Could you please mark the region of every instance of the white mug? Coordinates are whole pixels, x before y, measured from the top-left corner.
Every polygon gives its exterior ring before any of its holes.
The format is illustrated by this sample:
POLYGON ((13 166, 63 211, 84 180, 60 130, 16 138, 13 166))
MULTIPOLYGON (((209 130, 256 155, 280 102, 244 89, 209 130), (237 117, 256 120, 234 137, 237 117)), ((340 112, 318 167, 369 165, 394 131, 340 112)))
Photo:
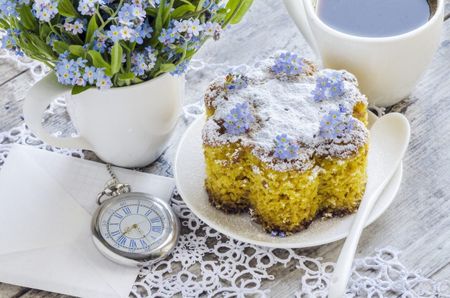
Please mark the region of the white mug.
POLYGON ((58 147, 93 150, 103 160, 118 166, 127 167, 143 167, 157 159, 164 150, 180 116, 185 83, 184 77, 176 77, 166 74, 146 82, 126 87, 114 88, 103 90, 92 88, 76 95, 71 95, 71 89, 58 83, 55 75, 51 73, 31 88, 24 102, 24 115, 25 121, 33 132, 46 143, 58 147), (48 133, 42 126, 42 116, 52 100, 65 95, 68 113, 80 137, 66 138, 58 138, 48 133))
POLYGON ((444 12, 444 0, 437 0, 437 8, 431 19, 423 25, 407 33, 388 37, 361 37, 348 34, 335 30, 324 23, 318 16, 316 12, 317 0, 283 0, 286 8, 312 49, 322 60, 324 67, 336 69, 346 69, 357 77, 362 91, 368 98, 370 103, 379 106, 390 106, 400 101, 409 95, 426 69, 439 44, 443 24, 444 12))

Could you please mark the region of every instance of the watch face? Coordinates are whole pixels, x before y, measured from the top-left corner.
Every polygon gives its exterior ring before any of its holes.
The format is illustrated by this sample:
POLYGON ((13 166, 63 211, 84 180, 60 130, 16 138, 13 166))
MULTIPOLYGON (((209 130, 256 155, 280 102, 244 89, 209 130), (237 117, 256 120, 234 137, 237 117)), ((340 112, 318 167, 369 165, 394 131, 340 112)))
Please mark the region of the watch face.
POLYGON ((139 254, 144 255, 152 252, 153 249, 157 247, 165 240, 165 236, 170 228, 165 211, 161 205, 137 193, 135 194, 131 193, 119 200, 113 200, 106 205, 99 214, 99 225, 98 229, 101 236, 110 246, 121 252, 129 254, 139 254))

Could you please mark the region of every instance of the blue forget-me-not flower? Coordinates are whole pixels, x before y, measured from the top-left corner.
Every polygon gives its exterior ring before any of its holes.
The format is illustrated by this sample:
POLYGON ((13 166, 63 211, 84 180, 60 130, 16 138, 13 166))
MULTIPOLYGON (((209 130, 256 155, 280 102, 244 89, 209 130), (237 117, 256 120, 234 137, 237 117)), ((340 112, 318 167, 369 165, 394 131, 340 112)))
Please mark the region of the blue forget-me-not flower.
POLYGON ((239 135, 243 134, 249 130, 251 125, 255 120, 255 119, 250 110, 248 103, 243 103, 241 104, 237 104, 230 112, 225 119, 224 125, 226 132, 232 135, 239 135))
POLYGON ((278 135, 275 139, 275 148, 274 157, 284 160, 289 160, 294 159, 298 157, 299 150, 299 146, 292 139, 287 136, 287 134, 280 134, 282 135, 278 135))

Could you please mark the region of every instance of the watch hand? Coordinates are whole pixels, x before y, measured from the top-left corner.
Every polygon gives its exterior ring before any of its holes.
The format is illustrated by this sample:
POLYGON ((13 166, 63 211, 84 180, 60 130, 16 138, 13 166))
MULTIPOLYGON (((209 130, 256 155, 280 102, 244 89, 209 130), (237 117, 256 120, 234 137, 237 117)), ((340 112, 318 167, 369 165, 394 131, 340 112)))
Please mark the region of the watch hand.
POLYGON ((148 240, 146 241, 152 242, 147 238, 146 234, 145 236, 144 234, 140 228, 140 227, 136 225, 136 227, 139 233, 146 239, 148 240))
POLYGON ((127 227, 123 233, 123 235, 125 235, 130 232, 130 231, 134 229, 134 226, 130 226, 132 227, 127 227))

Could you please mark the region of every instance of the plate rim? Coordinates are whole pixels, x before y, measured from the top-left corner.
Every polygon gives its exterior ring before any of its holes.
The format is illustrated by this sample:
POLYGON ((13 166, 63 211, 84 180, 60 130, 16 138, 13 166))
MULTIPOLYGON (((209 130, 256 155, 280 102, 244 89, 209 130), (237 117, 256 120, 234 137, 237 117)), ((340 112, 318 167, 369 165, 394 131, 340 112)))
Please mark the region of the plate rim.
MULTIPOLYGON (((185 200, 185 195, 183 189, 179 186, 178 170, 179 158, 183 143, 198 122, 205 121, 206 115, 203 113, 194 119, 184 133, 177 148, 174 163, 174 177, 177 190, 183 201, 193 214, 206 224, 217 231, 233 239, 243 242, 264 247, 287 249, 292 248, 304 248, 315 247, 335 242, 345 238, 349 235, 350 230, 339 232, 333 237, 327 238, 326 242, 317 241, 309 243, 305 245, 297 245, 294 243, 285 243, 281 242, 277 243, 271 243, 264 241, 246 238, 236 233, 226 231, 208 218, 198 215, 198 213, 189 200, 185 200)), ((391 198, 389 200, 383 207, 376 210, 372 210, 368 220, 363 227, 366 228, 378 219, 391 205, 397 195, 401 185, 403 174, 403 160, 400 164, 384 189, 380 195, 381 197, 389 186, 393 187, 391 198)), ((378 117, 373 113, 369 111, 369 116, 378 119, 378 117)))

